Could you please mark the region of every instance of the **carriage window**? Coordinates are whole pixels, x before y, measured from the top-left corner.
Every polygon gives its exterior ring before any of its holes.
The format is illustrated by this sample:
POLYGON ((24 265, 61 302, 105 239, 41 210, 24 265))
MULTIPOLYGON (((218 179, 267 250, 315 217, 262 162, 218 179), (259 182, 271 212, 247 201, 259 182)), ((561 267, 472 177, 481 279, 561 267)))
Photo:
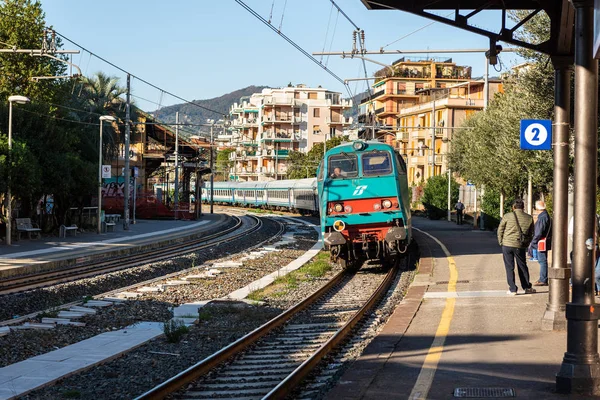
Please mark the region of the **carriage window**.
POLYGON ((318 167, 318 178, 316 178, 320 181, 324 179, 324 167, 322 159, 318 167))
POLYGON ((355 154, 340 153, 329 157, 328 172, 330 178, 336 179, 342 179, 351 177, 355 177, 358 175, 357 168, 357 158, 355 154))
POLYGON ((392 168, 391 164, 390 153, 386 152, 373 151, 373 152, 364 153, 362 156, 362 161, 363 175, 367 176, 372 175, 386 175, 392 173, 392 168))

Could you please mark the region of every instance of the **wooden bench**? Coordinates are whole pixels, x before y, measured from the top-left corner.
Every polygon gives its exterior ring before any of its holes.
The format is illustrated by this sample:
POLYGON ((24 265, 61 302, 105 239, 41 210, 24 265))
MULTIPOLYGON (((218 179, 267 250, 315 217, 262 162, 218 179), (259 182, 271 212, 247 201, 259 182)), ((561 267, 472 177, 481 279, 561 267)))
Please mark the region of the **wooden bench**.
POLYGON ((17 240, 20 240, 21 233, 25 232, 28 234, 28 238, 31 239, 31 234, 36 233, 41 238, 41 229, 36 226, 32 223, 30 218, 17 218, 16 221, 17 236, 17 240))
POLYGON ((77 225, 73 225, 69 226, 61 225, 60 230, 60 237, 66 237, 67 233, 72 231, 75 237, 77 234, 78 229, 77 225))

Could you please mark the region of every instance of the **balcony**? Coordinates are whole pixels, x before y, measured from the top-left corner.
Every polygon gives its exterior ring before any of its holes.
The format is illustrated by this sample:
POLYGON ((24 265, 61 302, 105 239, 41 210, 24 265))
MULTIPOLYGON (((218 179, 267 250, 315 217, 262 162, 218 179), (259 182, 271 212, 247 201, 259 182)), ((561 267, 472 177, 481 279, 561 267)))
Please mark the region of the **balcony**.
POLYGON ((287 158, 289 155, 290 150, 286 149, 287 150, 280 150, 268 149, 265 151, 263 151, 263 156, 267 158, 276 158, 274 157, 281 158, 287 158))
POLYGON ((326 123, 330 125, 348 125, 352 123, 352 118, 347 118, 343 116, 336 116, 334 117, 326 117, 326 123))
POLYGON ((285 107, 300 107, 301 104, 296 100, 298 99, 290 98, 276 98, 270 97, 264 99, 263 106, 266 107, 284 106, 285 107))
POLYGON ((284 130, 275 132, 271 130, 263 131, 263 136, 262 140, 268 140, 282 142, 288 142, 295 141, 299 140, 301 136, 300 131, 286 131, 284 130))
POLYGON ((348 108, 352 107, 352 101, 347 99, 343 99, 339 98, 341 99, 327 99, 327 104, 329 107, 336 108, 348 108))
POLYGON ((410 133, 410 137, 414 139, 425 139, 427 136, 427 134, 425 130, 420 129, 418 130, 413 131, 410 133))

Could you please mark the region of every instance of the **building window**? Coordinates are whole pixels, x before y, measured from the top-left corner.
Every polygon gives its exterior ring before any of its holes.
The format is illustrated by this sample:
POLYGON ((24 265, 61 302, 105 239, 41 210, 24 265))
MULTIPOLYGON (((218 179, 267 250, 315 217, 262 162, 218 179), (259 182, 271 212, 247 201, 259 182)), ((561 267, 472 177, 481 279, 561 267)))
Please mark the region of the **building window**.
POLYGON ((320 129, 320 126, 318 125, 313 125, 313 134, 316 134, 317 135, 322 133, 320 129))
POLYGON ((311 100, 316 100, 317 98, 317 92, 309 92, 308 95, 308 99, 311 100))
POLYGON ((320 116, 320 108, 314 108, 313 111, 313 117, 319 118, 320 116))
POLYGON ((336 136, 336 128, 334 127, 330 127, 330 138, 332 138, 336 136))

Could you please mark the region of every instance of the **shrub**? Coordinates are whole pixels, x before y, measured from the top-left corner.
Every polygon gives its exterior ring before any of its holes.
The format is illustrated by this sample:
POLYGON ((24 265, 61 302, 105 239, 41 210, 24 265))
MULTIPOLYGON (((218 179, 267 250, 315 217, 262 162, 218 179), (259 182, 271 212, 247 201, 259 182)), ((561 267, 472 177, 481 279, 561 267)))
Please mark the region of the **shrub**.
MULTIPOLYGON (((421 202, 425 208, 427 214, 430 219, 439 219, 447 216, 448 184, 447 174, 435 176, 428 179, 424 188, 421 202)), ((451 187, 451 208, 458 201, 459 189, 458 183, 452 179, 450 183, 451 187)))
POLYGON ((187 327, 183 321, 179 319, 171 319, 163 324, 163 331, 168 342, 173 343, 178 343, 181 339, 183 335, 189 332, 189 327, 187 327))

